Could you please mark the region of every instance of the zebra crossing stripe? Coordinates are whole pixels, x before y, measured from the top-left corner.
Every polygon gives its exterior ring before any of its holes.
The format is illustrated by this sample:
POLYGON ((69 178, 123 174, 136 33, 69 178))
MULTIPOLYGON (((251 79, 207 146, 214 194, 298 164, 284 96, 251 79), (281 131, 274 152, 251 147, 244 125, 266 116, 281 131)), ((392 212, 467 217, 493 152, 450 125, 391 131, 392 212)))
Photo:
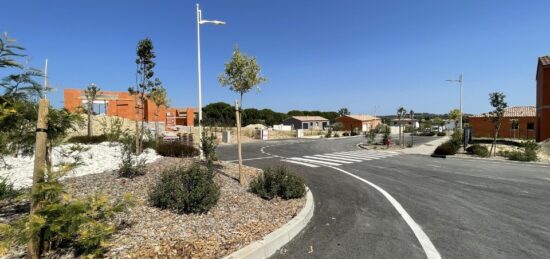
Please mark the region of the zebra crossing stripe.
POLYGON ((331 162, 321 161, 309 159, 294 157, 292 158, 290 158, 288 159, 302 161, 308 163, 320 164, 325 165, 337 166, 341 166, 341 164, 331 162))
POLYGON ((360 157, 355 157, 344 155, 328 154, 325 155, 337 158, 352 160, 355 160, 359 162, 361 161, 359 160, 367 160, 365 161, 371 160, 370 158, 360 157))
POLYGON ((280 161, 287 162, 297 164, 313 168, 317 168, 320 166, 316 165, 310 164, 302 162, 289 160, 282 160, 280 161))
POLYGON ((348 161, 353 162, 361 162, 361 160, 359 159, 350 158, 346 157, 342 157, 330 155, 326 154, 328 155, 313 155, 316 157, 323 157, 332 159, 336 159, 348 161))
POLYGON ((325 158, 313 156, 302 156, 305 158, 317 160, 333 162, 348 164, 354 163, 350 161, 345 161, 341 159, 340 160, 334 159, 325 158))
POLYGON ((373 159, 377 159, 381 158, 388 157, 387 155, 345 155, 346 157, 355 158, 373 159))

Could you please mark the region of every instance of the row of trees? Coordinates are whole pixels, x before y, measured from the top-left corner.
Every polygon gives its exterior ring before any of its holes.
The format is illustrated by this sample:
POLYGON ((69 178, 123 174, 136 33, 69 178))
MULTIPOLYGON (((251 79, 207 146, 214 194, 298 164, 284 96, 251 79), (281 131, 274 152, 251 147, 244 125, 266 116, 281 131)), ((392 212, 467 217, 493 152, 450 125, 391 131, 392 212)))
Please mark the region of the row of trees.
MULTIPOLYGON (((336 118, 340 116, 338 112, 305 111, 299 110, 292 110, 287 113, 276 112, 270 109, 265 109, 247 108, 242 110, 242 125, 258 124, 262 124, 270 126, 281 124, 286 119, 291 116, 320 116, 328 119, 332 122, 334 122, 336 118)), ((214 103, 211 103, 203 107, 203 124, 211 126, 222 126, 230 127, 234 126, 236 122, 235 117, 234 106, 223 102, 218 102, 214 103)))

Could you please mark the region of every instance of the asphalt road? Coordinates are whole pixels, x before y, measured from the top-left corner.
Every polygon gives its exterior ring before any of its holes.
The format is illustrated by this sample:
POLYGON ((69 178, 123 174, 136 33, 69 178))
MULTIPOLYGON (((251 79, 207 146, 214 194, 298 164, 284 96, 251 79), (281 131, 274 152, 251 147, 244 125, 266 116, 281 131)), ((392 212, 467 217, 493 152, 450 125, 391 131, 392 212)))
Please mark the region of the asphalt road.
MULTIPOLYGON (((315 203, 314 217, 305 230, 276 254, 273 258, 426 258, 426 252, 413 230, 396 208, 380 191, 355 177, 369 181, 383 189, 394 198, 418 225, 443 258, 550 258, 550 167, 508 162, 448 158, 444 159, 418 155, 393 155, 371 160, 329 166, 310 167, 282 161, 292 158, 316 155, 358 150, 356 144, 364 140, 359 137, 340 139, 268 141, 243 145, 243 156, 247 165, 262 168, 274 165, 284 164, 303 177, 313 192, 315 203), (357 177, 351 176, 339 170, 352 174, 357 177)), ((221 160, 235 160, 236 146, 223 146, 218 149, 221 160)), ((434 138, 418 138, 421 143, 434 138)), ((348 160, 353 160, 354 153, 350 153, 348 160)))

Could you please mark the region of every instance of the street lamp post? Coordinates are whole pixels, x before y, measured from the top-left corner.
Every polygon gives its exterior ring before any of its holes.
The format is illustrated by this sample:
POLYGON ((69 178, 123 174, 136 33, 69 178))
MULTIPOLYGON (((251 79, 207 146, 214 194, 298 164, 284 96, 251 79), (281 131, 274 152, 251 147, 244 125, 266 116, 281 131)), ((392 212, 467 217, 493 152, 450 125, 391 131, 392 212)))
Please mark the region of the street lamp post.
POLYGON ((204 159, 204 155, 202 149, 202 127, 201 123, 202 119, 202 90, 201 67, 201 59, 200 36, 200 25, 205 24, 224 25, 226 22, 215 20, 202 20, 202 11, 199 6, 199 4, 196 4, 197 26, 197 54, 198 76, 198 113, 199 119, 198 117, 199 135, 199 141, 200 159, 204 159))
POLYGON ((463 73, 461 73, 458 80, 445 80, 448 82, 458 82, 460 87, 460 121, 459 126, 460 130, 463 130, 463 117, 462 119, 463 113, 462 104, 463 86, 463 73))

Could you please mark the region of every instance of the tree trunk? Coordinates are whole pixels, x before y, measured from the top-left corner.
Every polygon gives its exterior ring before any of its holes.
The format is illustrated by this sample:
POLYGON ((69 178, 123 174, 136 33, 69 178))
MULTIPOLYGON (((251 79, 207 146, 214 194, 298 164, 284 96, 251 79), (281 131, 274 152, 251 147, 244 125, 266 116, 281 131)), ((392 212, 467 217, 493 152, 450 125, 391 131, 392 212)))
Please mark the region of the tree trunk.
POLYGON ((146 116, 145 111, 145 100, 144 93, 142 93, 141 96, 141 107, 142 117, 140 133, 139 138, 140 151, 138 154, 138 155, 142 153, 143 149, 143 139, 145 128, 144 130, 144 125, 146 116))
POLYGON ((241 126, 240 113, 239 104, 236 100, 235 103, 236 113, 237 133, 237 142, 238 150, 239 170, 239 181, 241 186, 244 187, 246 186, 246 179, 244 173, 242 169, 242 157, 241 136, 241 126))
POLYGON ((138 97, 136 93, 135 100, 135 148, 136 146, 135 151, 138 156, 140 153, 139 149, 140 145, 139 138, 139 125, 138 118, 139 114, 138 97))
MULTIPOLYGON (((48 100, 42 98, 39 102, 39 106, 37 124, 36 132, 35 153, 33 177, 33 182, 31 192, 33 194, 38 191, 38 183, 43 182, 45 170, 47 134, 46 132, 47 126, 47 119, 49 104, 48 100)), ((40 235, 30 237, 28 247, 30 258, 36 259, 40 258, 41 250, 42 236, 40 235)), ((31 205, 30 218, 34 215, 39 208, 40 201, 35 199, 33 195, 31 195, 31 205)))
POLYGON ((92 103, 88 102, 88 122, 87 133, 88 137, 91 137, 92 135, 92 122, 91 120, 92 116, 93 100, 92 103))
POLYGON ((155 142, 157 143, 159 139, 159 130, 158 113, 159 108, 157 105, 155 113, 155 142))
POLYGON ((498 135, 501 125, 500 121, 498 125, 499 126, 497 126, 493 142, 494 147, 493 148, 493 156, 496 156, 497 140, 499 133, 498 135))

